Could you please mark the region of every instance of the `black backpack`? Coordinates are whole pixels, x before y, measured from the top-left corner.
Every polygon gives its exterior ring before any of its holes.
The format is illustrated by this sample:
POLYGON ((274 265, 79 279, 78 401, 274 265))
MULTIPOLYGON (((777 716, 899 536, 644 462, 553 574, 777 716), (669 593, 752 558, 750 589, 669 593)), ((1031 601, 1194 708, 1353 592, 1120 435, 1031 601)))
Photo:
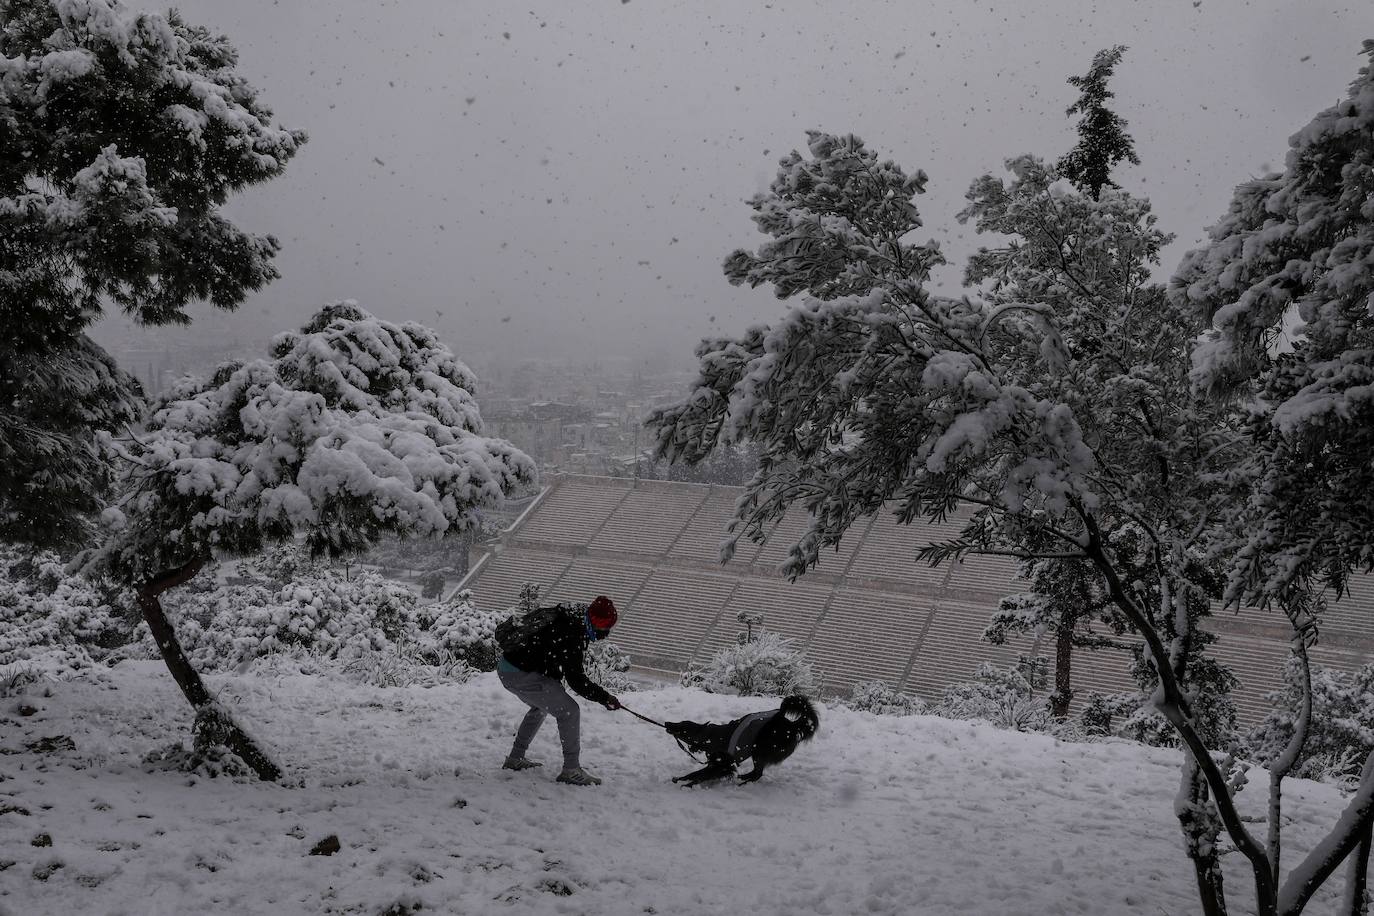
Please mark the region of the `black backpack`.
POLYGON ((514 615, 499 623, 495 629, 495 639, 503 653, 520 648, 528 644, 533 636, 551 626, 566 609, 563 605, 539 607, 522 615, 514 615))

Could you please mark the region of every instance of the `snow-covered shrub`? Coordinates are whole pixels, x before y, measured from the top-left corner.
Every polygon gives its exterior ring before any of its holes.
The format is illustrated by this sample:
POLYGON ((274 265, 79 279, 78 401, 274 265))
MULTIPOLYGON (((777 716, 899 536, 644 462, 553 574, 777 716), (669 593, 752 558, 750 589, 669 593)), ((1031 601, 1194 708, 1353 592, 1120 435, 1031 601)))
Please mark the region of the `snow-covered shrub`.
POLYGON ((890 715, 901 716, 921 714, 926 711, 926 704, 919 698, 902 692, 880 680, 871 680, 855 684, 849 697, 843 704, 853 710, 872 713, 878 715, 890 715))
POLYGON ((446 578, 444 572, 434 571, 424 575, 420 580, 421 592, 423 597, 429 599, 440 599, 446 586, 446 578))
POLYGON ((463 683, 477 673, 477 669, 450 653, 428 649, 410 640, 402 641, 362 652, 349 660, 343 667, 343 673, 359 683, 382 688, 419 686, 424 687, 463 683))
POLYGON ((1086 735, 1092 737, 1106 737, 1120 734, 1120 724, 1131 718, 1140 707, 1144 697, 1139 692, 1107 694, 1093 692, 1079 713, 1077 719, 1078 728, 1086 735))
POLYGON ((207 591, 174 594, 167 602, 183 648, 196 666, 205 670, 232 669, 257 658, 293 647, 313 650, 324 658, 347 661, 370 651, 382 649, 414 634, 417 598, 412 591, 369 572, 360 572, 350 582, 332 567, 317 566, 291 583, 275 587, 259 584, 218 585, 207 591))
POLYGON ((607 641, 598 641, 592 643, 587 653, 585 672, 592 681, 599 684, 612 694, 618 694, 632 691, 638 689, 628 675, 631 664, 630 655, 614 643, 607 641))
POLYGON ((470 592, 464 590, 441 604, 432 605, 422 613, 422 626, 425 631, 424 643, 437 651, 450 653, 480 671, 493 671, 501 652, 495 640, 495 626, 512 615, 512 611, 483 611, 475 606, 470 592), (433 613, 432 622, 424 618, 433 613))
POLYGON ((1032 682, 1019 667, 1001 668, 986 662, 979 665, 972 681, 948 685, 940 702, 929 711, 943 717, 959 719, 981 719, 999 727, 1024 731, 1044 731, 1051 721, 1044 697, 1037 697, 1032 682))
POLYGON ((293 541, 269 546, 260 553, 239 559, 233 566, 240 576, 283 584, 293 582, 298 576, 308 574, 315 565, 304 545, 293 541))
POLYGON ((1149 707, 1141 705, 1127 715, 1115 732, 1117 736, 1155 747, 1179 747, 1179 740, 1176 731, 1164 716, 1149 707))
POLYGON ((772 632, 764 632, 757 639, 724 648, 705 664, 691 666, 682 676, 680 684, 713 693, 733 692, 742 695, 763 696, 812 695, 817 692, 818 683, 813 667, 805 655, 792 647, 792 642, 772 632))
MULTIPOLYGON (((1357 779, 1365 758, 1374 748, 1374 664, 1368 664, 1353 672, 1344 672, 1313 665, 1311 670, 1312 692, 1312 713, 1306 743, 1291 776, 1344 783, 1357 779)), ((1283 671, 1283 686, 1265 695, 1270 708, 1263 722, 1248 733, 1247 741, 1260 761, 1267 762, 1283 750, 1291 737, 1300 707, 1302 686, 1300 663, 1291 657, 1283 671)))
POLYGON ((114 648, 132 637, 127 613, 116 596, 105 594, 97 585, 84 578, 66 574, 61 558, 54 553, 0 545, 0 690, 12 691, 31 681, 64 679, 89 669, 114 648))

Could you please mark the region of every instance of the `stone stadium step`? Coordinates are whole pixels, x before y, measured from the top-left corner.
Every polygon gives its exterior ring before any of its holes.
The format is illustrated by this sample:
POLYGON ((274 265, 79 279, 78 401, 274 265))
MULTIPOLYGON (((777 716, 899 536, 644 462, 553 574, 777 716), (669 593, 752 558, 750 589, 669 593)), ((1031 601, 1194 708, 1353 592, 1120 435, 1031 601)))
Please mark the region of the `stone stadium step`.
POLYGON ((600 486, 575 479, 558 485, 534 511, 515 535, 519 541, 533 541, 567 545, 584 545, 592 534, 607 520, 629 492, 628 480, 623 486, 600 486))
POLYGON ((618 605, 625 605, 652 572, 652 566, 618 561, 608 561, 586 557, 577 557, 564 573, 558 582, 547 594, 547 600, 562 602, 589 602, 598 595, 607 595, 618 605))
POLYGON ((916 553, 923 542, 916 538, 913 531, 890 520, 879 519, 874 521, 858 554, 849 567, 849 577, 854 578, 895 580, 929 592, 942 588, 947 575, 947 567, 932 567, 917 560, 916 553))
MULTIPOLYGON (((739 493, 715 491, 703 504, 692 517, 669 552, 669 558, 679 558, 714 564, 719 563, 719 544, 726 536, 726 526, 733 515, 734 505, 739 493)), ((751 563, 759 552, 759 546, 747 540, 741 540, 737 547, 735 556, 727 568, 742 567, 751 563)))
POLYGON ((552 583, 557 580, 574 559, 570 556, 544 553, 516 548, 508 548, 500 554, 489 559, 469 588, 479 609, 490 611, 501 610, 514 606, 518 601, 520 590, 527 582, 540 586, 541 596, 547 594, 552 583))
POLYGON ((633 489, 588 544, 591 549, 596 549, 662 555, 676 540, 688 522, 705 501, 709 491, 703 486, 699 492, 677 493, 661 490, 633 489))
MULTIPOLYGON (((769 535, 767 542, 762 546, 754 560, 754 564, 771 570, 779 568, 787 559, 792 549, 805 534, 809 526, 810 517, 801 509, 793 508, 786 513, 769 535)), ((819 552, 818 561, 814 568, 818 571, 841 575, 858 545, 864 526, 856 526, 856 530, 841 544, 839 552, 832 548, 824 548, 819 552)))
POLYGON ((629 645, 639 645, 652 650, 658 657, 678 660, 685 667, 701 640, 714 625, 720 609, 736 584, 731 577, 657 569, 646 582, 628 608, 617 628, 616 641, 629 649, 629 645))
POLYGON ((811 640, 812 654, 823 654, 832 659, 826 674, 828 687, 832 687, 831 681, 846 681, 844 688, 863 680, 881 680, 894 688, 899 686, 929 620, 933 604, 932 600, 894 594, 871 592, 846 587, 836 590, 826 615, 817 626, 811 640))

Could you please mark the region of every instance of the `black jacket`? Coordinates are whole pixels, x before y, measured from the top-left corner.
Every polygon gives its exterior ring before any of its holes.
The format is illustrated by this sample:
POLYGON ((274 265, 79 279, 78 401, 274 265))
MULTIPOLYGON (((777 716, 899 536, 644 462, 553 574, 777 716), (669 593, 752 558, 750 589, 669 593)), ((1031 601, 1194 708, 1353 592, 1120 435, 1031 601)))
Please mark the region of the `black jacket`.
POLYGON ((603 705, 613 698, 609 693, 586 677, 583 666, 584 652, 590 642, 585 623, 586 606, 582 605, 561 606, 560 612, 549 626, 531 635, 525 644, 507 650, 504 654, 509 663, 522 671, 539 673, 556 680, 565 680, 575 692, 592 701, 603 705))

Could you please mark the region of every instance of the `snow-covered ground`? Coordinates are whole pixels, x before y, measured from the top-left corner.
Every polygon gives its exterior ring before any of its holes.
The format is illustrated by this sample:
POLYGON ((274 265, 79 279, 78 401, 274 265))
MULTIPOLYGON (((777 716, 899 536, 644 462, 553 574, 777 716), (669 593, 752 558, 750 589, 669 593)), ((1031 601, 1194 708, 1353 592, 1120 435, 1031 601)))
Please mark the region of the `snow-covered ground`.
MULTIPOLYGON (((824 708, 819 736, 756 785, 682 789, 668 781, 695 766, 663 732, 624 713, 584 705, 584 765, 605 778, 604 786, 582 788, 556 784, 556 730, 549 720, 531 752, 548 765, 519 774, 498 769, 522 706, 488 674, 459 687, 374 690, 331 678, 241 676, 212 679, 288 768, 296 785, 253 784, 143 768, 142 757, 187 733, 189 710, 159 663, 125 662, 97 681, 60 684, 0 703, 0 914, 379 914, 383 913, 692 914, 1185 914, 1197 911, 1192 872, 1182 855, 1171 805, 1178 778, 1177 753, 1116 742, 1084 745, 930 717, 884 717, 824 708), (329 834, 342 846, 332 857, 308 853, 329 834)), ((659 719, 725 720, 770 703, 672 688, 626 694, 629 706, 659 719)), ((1288 791, 1287 859, 1294 861, 1334 817, 1342 801, 1331 787, 1295 780, 1288 791)), ((1248 911, 1249 873, 1235 855, 1227 856, 1233 914, 1248 911)), ((1263 774, 1255 770, 1247 808, 1258 815, 1263 802, 1263 774)), ((1309 911, 1332 912, 1334 894, 1326 894, 1309 911)))

